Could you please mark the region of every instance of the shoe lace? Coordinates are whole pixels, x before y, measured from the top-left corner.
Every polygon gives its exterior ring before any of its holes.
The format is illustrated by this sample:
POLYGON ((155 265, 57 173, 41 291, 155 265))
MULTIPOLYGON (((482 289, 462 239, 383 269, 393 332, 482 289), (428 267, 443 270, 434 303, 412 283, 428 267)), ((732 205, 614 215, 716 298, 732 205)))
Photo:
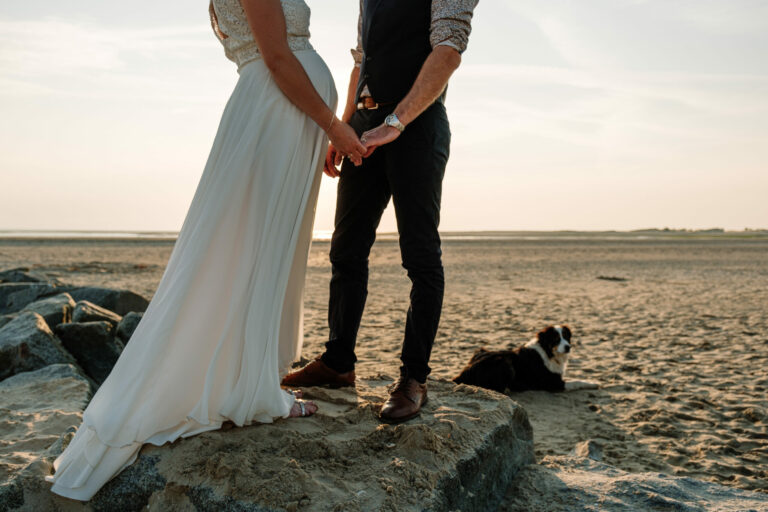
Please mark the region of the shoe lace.
POLYGON ((394 393, 399 391, 407 394, 407 392, 409 377, 401 375, 395 382, 392 386, 391 393, 394 393))

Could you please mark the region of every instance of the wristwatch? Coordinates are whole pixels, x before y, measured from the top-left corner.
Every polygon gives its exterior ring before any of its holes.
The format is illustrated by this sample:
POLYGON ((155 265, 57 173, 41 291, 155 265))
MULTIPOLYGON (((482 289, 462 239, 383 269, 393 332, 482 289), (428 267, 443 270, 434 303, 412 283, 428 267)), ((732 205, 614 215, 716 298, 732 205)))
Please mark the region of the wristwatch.
POLYGON ((401 123, 396 114, 392 113, 385 118, 384 123, 385 125, 394 127, 401 132, 403 132, 406 126, 401 123))

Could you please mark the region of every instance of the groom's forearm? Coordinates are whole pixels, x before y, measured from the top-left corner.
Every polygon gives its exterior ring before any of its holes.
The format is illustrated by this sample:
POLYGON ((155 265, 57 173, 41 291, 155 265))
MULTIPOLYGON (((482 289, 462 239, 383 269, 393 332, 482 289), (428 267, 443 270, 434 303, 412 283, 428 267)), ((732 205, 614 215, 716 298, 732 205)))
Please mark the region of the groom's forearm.
POLYGON ((351 72, 345 109, 341 119, 345 122, 349 122, 349 121, 356 110, 356 96, 358 81, 359 79, 360 67, 356 65, 351 72))
MULTIPOLYGON (((460 53, 453 48, 445 45, 440 45, 434 48, 424 63, 413 85, 407 95, 397 106, 394 111, 401 123, 407 126, 431 105, 443 92, 451 75, 459 66, 461 59, 460 53)), ((395 127, 383 123, 377 127, 364 133, 361 138, 366 148, 366 153, 362 156, 367 157, 374 152, 376 148, 391 142, 399 137, 400 131, 395 127)))
POLYGON ((406 97, 399 103, 394 112, 403 124, 407 125, 417 117, 442 94, 453 72, 459 67, 461 60, 460 52, 449 46, 443 45, 435 47, 425 61, 415 82, 406 97))

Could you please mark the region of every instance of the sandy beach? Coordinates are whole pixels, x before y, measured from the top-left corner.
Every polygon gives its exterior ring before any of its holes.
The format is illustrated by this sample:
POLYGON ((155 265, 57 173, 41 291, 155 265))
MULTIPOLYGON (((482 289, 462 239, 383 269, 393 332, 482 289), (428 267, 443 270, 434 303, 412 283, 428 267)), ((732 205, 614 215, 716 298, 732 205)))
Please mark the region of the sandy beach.
MULTIPOLYGON (((662 472, 768 493, 768 238, 764 237, 567 237, 501 240, 449 240, 443 245, 447 284, 442 319, 431 362, 434 377, 452 378, 477 347, 501 348, 522 343, 547 324, 564 323, 572 327, 577 342, 566 377, 600 381, 600 390, 555 394, 540 392, 517 393, 512 397, 527 410, 533 426, 537 459, 568 455, 579 442, 591 440, 602 448, 602 462, 630 472, 662 472)), ((102 240, 0 239, 0 269, 26 265, 72 284, 128 288, 151 299, 173 246, 173 240, 102 240)), ((373 246, 368 302, 358 341, 359 375, 396 374, 409 287, 396 242, 384 240, 373 246)), ((312 243, 305 299, 305 357, 318 354, 327 335, 326 310, 330 272, 327 242, 312 243)))

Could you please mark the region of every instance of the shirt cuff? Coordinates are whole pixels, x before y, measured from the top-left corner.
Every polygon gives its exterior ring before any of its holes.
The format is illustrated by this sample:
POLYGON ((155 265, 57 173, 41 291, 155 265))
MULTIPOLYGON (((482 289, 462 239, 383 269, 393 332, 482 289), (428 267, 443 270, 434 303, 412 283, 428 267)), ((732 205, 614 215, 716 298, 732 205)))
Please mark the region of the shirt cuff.
POLYGON ((435 44, 433 48, 435 48, 438 46, 448 46, 454 49, 460 53, 462 53, 462 49, 454 42, 450 40, 444 40, 446 41, 437 42, 439 43, 435 44))
POLYGON ((363 53, 363 52, 356 48, 354 48, 349 50, 354 60, 355 65, 356 67, 360 67, 362 63, 363 53))
POLYGON ((446 23, 436 23, 431 27, 430 42, 432 49, 439 45, 449 45, 461 53, 465 51, 467 47, 468 38, 469 34, 469 30, 457 29, 446 23))

